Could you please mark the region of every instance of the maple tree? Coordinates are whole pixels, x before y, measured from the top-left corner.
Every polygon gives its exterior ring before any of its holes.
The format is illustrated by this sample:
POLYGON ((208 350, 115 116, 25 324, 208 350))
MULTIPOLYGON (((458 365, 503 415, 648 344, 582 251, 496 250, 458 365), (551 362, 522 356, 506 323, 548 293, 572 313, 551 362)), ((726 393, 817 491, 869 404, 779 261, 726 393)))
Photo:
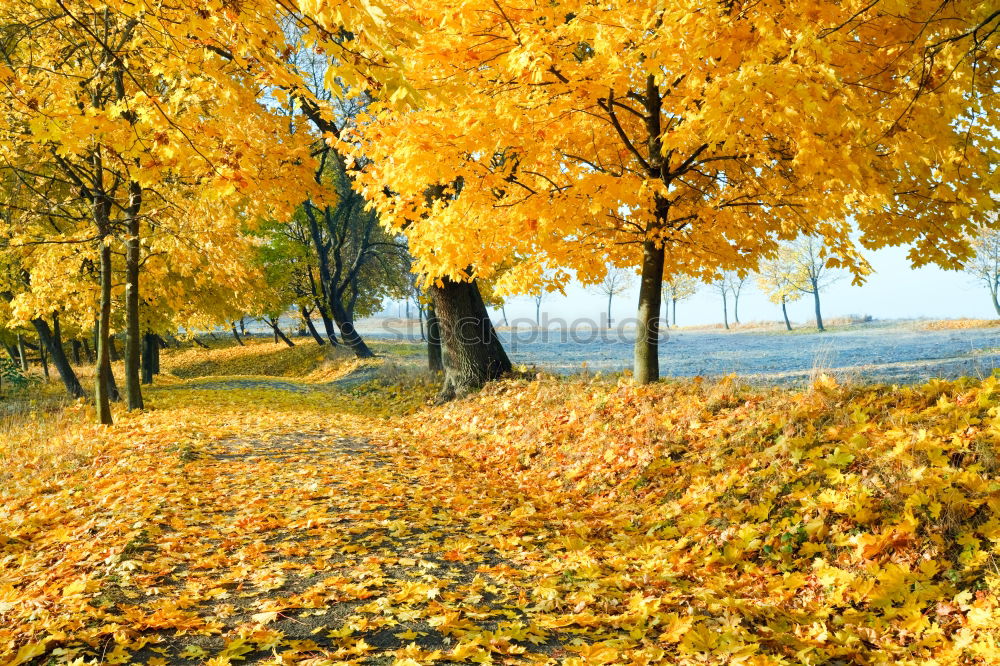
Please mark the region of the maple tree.
POLYGON ((759 270, 757 281, 760 288, 773 303, 780 304, 785 325, 788 332, 793 329, 787 313, 787 304, 800 299, 804 295, 799 286, 800 270, 792 255, 791 248, 783 247, 776 257, 763 262, 759 270))
POLYGON ((587 283, 601 280, 606 263, 642 268, 634 377, 641 383, 658 378, 656 347, 662 276, 685 273, 707 278, 720 270, 753 271, 761 259, 775 255, 781 242, 805 233, 821 238, 835 263, 863 277, 867 267, 858 249, 910 243, 912 263, 954 266, 970 252, 962 232, 974 224, 972 212, 992 209, 996 182, 995 10, 989 2, 718 3, 705 6, 683 2, 657 8, 634 2, 522 4, 484 1, 463 3, 460 11, 431 1, 393 4, 395 14, 428 27, 420 39, 397 48, 421 97, 414 109, 386 101, 357 129, 358 152, 372 159, 363 182, 385 219, 406 232, 420 272, 432 280, 466 280, 487 277, 516 254, 521 268, 505 272, 499 283, 515 293, 550 268, 558 284, 571 267, 587 283), (428 187, 440 187, 447 196, 427 197, 428 187))
POLYGON ((998 316, 1000 316, 1000 231, 984 225, 975 230, 970 241, 975 254, 963 266, 963 270, 986 287, 991 297, 992 304, 998 316))
POLYGON ((664 305, 666 309, 664 319, 669 325, 677 326, 677 321, 676 308, 678 301, 685 300, 696 294, 700 283, 695 279, 689 276, 681 275, 674 275, 664 279, 663 284, 663 289, 664 305))

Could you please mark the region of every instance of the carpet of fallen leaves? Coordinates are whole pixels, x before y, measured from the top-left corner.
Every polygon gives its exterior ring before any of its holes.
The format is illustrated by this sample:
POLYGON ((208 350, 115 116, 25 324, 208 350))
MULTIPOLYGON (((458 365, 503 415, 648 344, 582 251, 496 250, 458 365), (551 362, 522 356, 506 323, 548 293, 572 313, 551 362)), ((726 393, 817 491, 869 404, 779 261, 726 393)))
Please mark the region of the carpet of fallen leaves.
POLYGON ((554 664, 735 663, 765 664, 995 663, 1000 629, 998 552, 1000 541, 1000 381, 933 382, 917 388, 841 387, 823 378, 807 391, 749 389, 732 380, 710 384, 693 381, 638 387, 598 380, 547 378, 502 381, 465 400, 431 408, 428 385, 390 385, 383 378, 360 383, 238 384, 169 381, 149 392, 149 412, 119 416, 112 429, 89 425, 90 408, 81 404, 22 424, 44 436, 35 455, 23 449, 33 440, 14 434, 0 448, 0 664, 313 664, 549 663, 554 664))

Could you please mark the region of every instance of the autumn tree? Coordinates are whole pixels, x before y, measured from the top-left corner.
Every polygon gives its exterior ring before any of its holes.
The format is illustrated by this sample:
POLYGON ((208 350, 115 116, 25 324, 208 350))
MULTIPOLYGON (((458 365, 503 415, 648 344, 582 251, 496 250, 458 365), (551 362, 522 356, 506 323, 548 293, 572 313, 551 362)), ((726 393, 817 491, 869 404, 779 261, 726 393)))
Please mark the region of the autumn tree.
POLYGON ((836 271, 836 260, 828 255, 820 240, 808 235, 790 246, 790 259, 794 268, 792 284, 796 290, 813 297, 814 310, 816 326, 819 331, 825 331, 821 310, 821 292, 842 277, 836 271))
POLYGON ((688 299, 696 293, 700 283, 690 276, 680 274, 664 278, 663 291, 664 305, 666 309, 664 320, 669 325, 677 326, 677 319, 676 308, 679 301, 688 299))
POLYGON ((786 329, 791 332, 792 328, 787 311, 787 304, 801 298, 803 293, 799 287, 800 272, 790 248, 783 247, 775 257, 765 261, 760 266, 757 279, 758 286, 768 297, 773 303, 780 304, 786 329))
POLYGON ((609 266, 604 278, 597 284, 592 289, 607 298, 607 327, 610 329, 612 325, 612 300, 614 296, 623 294, 629 291, 634 285, 634 272, 630 270, 622 269, 615 266, 609 266))
POLYGON ((985 285, 991 296, 991 301, 996 313, 1000 317, 1000 230, 983 225, 972 232, 971 245, 974 251, 974 256, 964 263, 963 270, 977 281, 985 285))
POLYGON ((685 5, 650 6, 629 2, 521 5, 483 0, 464 4, 461 13, 429 1, 392 4, 397 16, 431 28, 398 49, 419 98, 385 100, 358 129, 355 146, 372 161, 361 182, 387 222, 406 231, 422 272, 433 278, 468 281, 488 276, 512 254, 528 257, 537 270, 508 272, 504 278, 516 294, 544 268, 573 268, 584 282, 597 282, 607 261, 641 268, 635 365, 638 383, 658 378, 657 329, 663 275, 686 274, 707 278, 723 270, 751 271, 785 242, 805 233, 821 237, 834 262, 862 277, 868 267, 858 249, 911 243, 913 263, 954 265, 970 251, 961 234, 970 226, 968 211, 993 207, 995 133, 996 67, 990 64, 997 35, 987 27, 993 10, 988 2, 917 2, 889 8, 878 2, 685 5), (442 187, 449 196, 427 199, 428 187, 442 187))
POLYGON ((723 274, 711 282, 712 289, 718 294, 721 299, 723 308, 723 325, 726 330, 730 329, 728 310, 728 298, 730 290, 730 285, 727 274, 723 274))

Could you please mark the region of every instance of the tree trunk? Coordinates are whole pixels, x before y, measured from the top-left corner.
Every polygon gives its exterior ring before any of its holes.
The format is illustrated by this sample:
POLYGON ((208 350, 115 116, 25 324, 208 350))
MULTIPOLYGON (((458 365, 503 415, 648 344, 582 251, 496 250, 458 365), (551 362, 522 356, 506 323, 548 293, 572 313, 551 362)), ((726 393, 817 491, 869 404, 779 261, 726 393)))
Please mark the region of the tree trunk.
POLYGON ((443 364, 440 325, 433 302, 427 306, 427 334, 428 364, 429 370, 433 373, 442 372, 444 368, 443 364))
POLYGON ((142 336, 141 371, 141 379, 143 384, 153 384, 153 370, 154 356, 157 346, 155 335, 148 332, 142 336))
POLYGON ((240 346, 245 346, 243 341, 238 331, 235 322, 232 326, 232 331, 234 338, 240 346))
POLYGON ((117 349, 115 338, 112 336, 110 336, 108 341, 109 347, 109 357, 111 362, 117 362, 121 359, 117 349))
POLYGON ((786 300, 783 298, 781 303, 783 316, 787 331, 791 331, 793 330, 788 317, 786 304, 786 300))
POLYGON ((77 339, 73 339, 71 342, 71 350, 74 364, 78 365, 82 365, 81 346, 82 348, 80 341, 77 339))
POLYGON ((722 298, 723 302, 724 324, 725 329, 729 330, 730 328, 728 320, 728 311, 727 298, 725 293, 723 291, 722 298))
POLYGON ((20 361, 17 352, 16 347, 7 343, 3 343, 4 347, 8 354, 12 363, 18 366, 20 365, 20 361))
POLYGON ((677 298, 672 298, 671 301, 672 310, 671 317, 672 324, 675 328, 677 325, 676 308, 677 302, 677 298))
POLYGON ((820 304, 820 295, 817 281, 813 280, 812 283, 814 299, 815 314, 817 329, 820 331, 825 331, 825 329, 822 318, 820 304))
POLYGON ((612 327, 612 297, 613 295, 609 293, 608 295, 607 316, 608 329, 610 330, 612 327))
POLYGON ((93 363, 95 360, 94 354, 86 338, 85 337, 82 341, 83 348, 88 361, 88 363, 93 363))
POLYGON ((242 336, 246 337, 245 318, 246 317, 241 317, 239 321, 240 329, 242 336))
POLYGON ((739 292, 734 290, 734 323, 739 324, 740 322, 738 314, 738 308, 739 292))
POLYGON ((43 376, 47 384, 50 378, 49 368, 45 346, 44 342, 40 341, 39 350, 40 362, 43 372, 43 376))
POLYGON ((340 331, 342 340, 354 353, 356 357, 361 359, 374 357, 373 353, 358 333, 354 325, 352 316, 338 301, 331 303, 333 311, 333 316, 340 331))
POLYGON ((443 401, 463 396, 479 388, 488 381, 497 379, 512 369, 512 365, 495 331, 476 282, 456 282, 444 277, 440 286, 434 285, 429 290, 434 303, 443 349, 444 384, 438 399, 443 401))
POLYGON ((1000 290, 992 289, 991 290, 992 301, 996 312, 999 317, 1000 315, 1000 290))
POLYGON ((125 240, 126 262, 125 306, 126 312, 125 364, 125 387, 127 398, 127 406, 129 410, 141 410, 144 406, 141 390, 140 369, 140 349, 142 342, 140 323, 139 277, 140 269, 140 252, 138 207, 140 202, 137 184, 131 182, 129 212, 127 216, 127 235, 125 240))
POLYGON ((300 310, 301 316, 310 334, 319 346, 325 346, 325 341, 319 334, 313 323, 310 315, 303 310, 300 310))
POLYGON ((99 422, 108 425, 113 423, 110 406, 111 396, 111 386, 114 380, 111 371, 110 336, 112 270, 111 247, 106 243, 100 242, 100 304, 97 331, 97 369, 95 387, 95 399, 99 422))
POLYGON ((27 372, 29 368, 27 355, 23 335, 20 333, 17 334, 17 348, 20 366, 22 371, 27 372))
POLYGON ((329 313, 328 309, 317 299, 317 309, 319 312, 327 338, 332 346, 338 346, 339 342, 334 326, 333 320, 329 313))
MULTIPOLYGON (((84 395, 83 389, 75 372, 67 359, 62 345, 60 328, 56 324, 51 331, 48 324, 44 319, 36 318, 31 321, 43 346, 48 349, 57 370, 69 395, 74 398, 78 398, 84 395)), ((58 322, 57 318, 53 321, 58 322)))
POLYGON ((295 347, 294 343, 281 331, 278 325, 278 320, 264 319, 272 327, 274 334, 276 344, 280 340, 284 342, 289 347, 295 347))
POLYGON ((643 261, 640 282, 634 357, 634 379, 637 384, 648 384, 658 381, 659 377, 658 351, 660 307, 662 296, 663 269, 665 260, 665 248, 661 244, 658 248, 652 239, 646 239, 643 244, 643 261))

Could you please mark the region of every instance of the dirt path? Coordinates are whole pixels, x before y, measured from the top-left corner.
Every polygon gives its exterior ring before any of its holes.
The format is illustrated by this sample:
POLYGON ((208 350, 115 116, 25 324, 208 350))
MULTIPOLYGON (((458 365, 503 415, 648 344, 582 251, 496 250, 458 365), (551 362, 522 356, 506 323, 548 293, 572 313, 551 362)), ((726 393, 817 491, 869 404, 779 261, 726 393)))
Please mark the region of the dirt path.
POLYGON ((173 483, 164 488, 158 511, 125 551, 116 575, 106 581, 96 605, 103 608, 103 621, 121 624, 129 640, 104 642, 98 655, 105 663, 238 663, 382 664, 506 658, 543 663, 566 653, 558 646, 565 640, 525 615, 533 583, 521 579, 517 564, 497 549, 513 537, 496 532, 485 506, 497 500, 454 495, 454 479, 414 467, 402 453, 382 453, 366 441, 317 430, 285 432, 262 438, 232 438, 182 451, 173 483))

